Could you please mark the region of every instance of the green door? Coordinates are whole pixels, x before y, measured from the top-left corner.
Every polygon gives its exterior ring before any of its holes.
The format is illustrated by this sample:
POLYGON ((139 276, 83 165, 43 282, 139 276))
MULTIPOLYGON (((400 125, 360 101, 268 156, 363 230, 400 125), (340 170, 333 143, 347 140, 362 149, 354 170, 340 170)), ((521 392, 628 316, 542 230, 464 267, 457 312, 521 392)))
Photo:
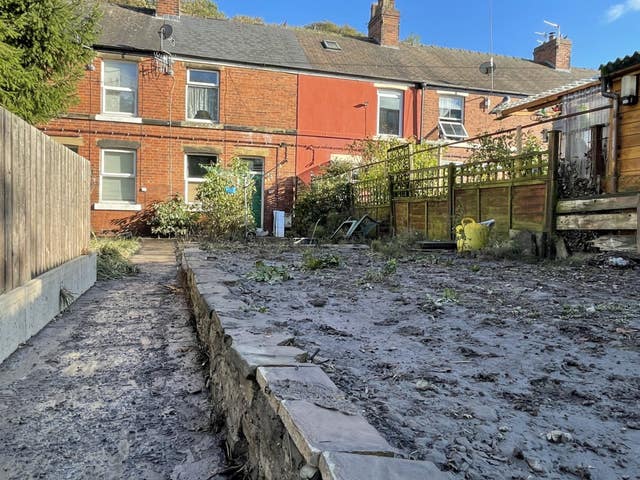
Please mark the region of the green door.
POLYGON ((256 229, 261 229, 263 226, 263 201, 264 179, 264 169, 263 171, 264 161, 262 158, 243 158, 247 163, 255 183, 255 191, 251 200, 251 207, 256 229))
POLYGON ((256 228, 262 228, 262 208, 263 186, 263 173, 262 172, 258 173, 253 173, 253 177, 255 184, 255 192, 254 192, 251 205, 256 228))

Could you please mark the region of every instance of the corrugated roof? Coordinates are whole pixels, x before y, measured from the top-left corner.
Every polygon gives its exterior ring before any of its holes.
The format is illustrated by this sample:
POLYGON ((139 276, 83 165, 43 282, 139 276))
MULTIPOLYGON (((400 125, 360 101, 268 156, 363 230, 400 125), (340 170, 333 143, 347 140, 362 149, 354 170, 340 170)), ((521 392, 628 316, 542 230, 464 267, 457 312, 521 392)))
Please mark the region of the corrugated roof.
POLYGON ((600 66, 600 70, 604 76, 608 76, 613 73, 618 72, 627 68, 636 66, 640 66, 640 51, 636 51, 634 54, 626 56, 623 58, 619 58, 613 61, 606 64, 600 66))
POLYGON ((596 76, 575 81, 563 86, 558 87, 533 95, 520 99, 503 103, 495 107, 491 112, 501 114, 505 116, 515 112, 528 109, 531 107, 541 108, 542 104, 556 101, 560 97, 569 93, 586 87, 596 83, 600 78, 596 76))
POLYGON ((102 22, 103 30, 96 47, 103 48, 150 51, 158 50, 160 46, 158 31, 163 23, 170 23, 174 30, 175 45, 165 44, 165 49, 175 55, 244 64, 280 67, 403 82, 427 82, 430 86, 490 91, 520 95, 533 94, 597 74, 592 70, 575 68, 570 71, 564 71, 537 64, 530 60, 494 54, 495 70, 492 87, 491 76, 479 72, 479 66, 490 59, 489 54, 434 46, 414 46, 402 44, 399 48, 382 47, 366 38, 346 37, 317 31, 270 25, 256 25, 224 20, 203 19, 185 16, 176 19, 164 20, 144 11, 107 5, 102 22), (323 39, 337 40, 341 47, 340 51, 325 49, 321 43, 323 39))

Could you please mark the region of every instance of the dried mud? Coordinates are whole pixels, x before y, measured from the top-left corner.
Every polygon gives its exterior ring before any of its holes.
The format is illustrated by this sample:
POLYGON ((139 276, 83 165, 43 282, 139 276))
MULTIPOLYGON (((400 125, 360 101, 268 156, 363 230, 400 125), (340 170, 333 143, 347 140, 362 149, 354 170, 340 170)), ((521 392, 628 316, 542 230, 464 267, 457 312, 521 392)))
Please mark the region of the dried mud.
POLYGON ((459 479, 640 479, 640 269, 616 269, 594 262, 549 263, 462 257, 452 253, 420 253, 398 260, 396 270, 379 255, 368 251, 334 247, 308 249, 280 244, 257 243, 247 246, 217 246, 210 251, 211 264, 243 278, 231 290, 248 304, 244 315, 265 317, 278 329, 295 333, 297 345, 307 350, 380 432, 409 458, 430 460, 459 479), (259 259, 270 265, 287 266, 293 278, 287 281, 261 282, 246 277, 259 259), (341 266, 311 271, 302 268, 305 249, 315 256, 340 255, 341 266))
POLYGON ((223 479, 213 473, 224 468, 224 456, 220 446, 221 438, 210 431, 210 406, 204 382, 202 361, 187 305, 176 283, 176 269, 170 246, 168 264, 162 254, 141 265, 142 272, 137 276, 115 281, 99 282, 66 311, 0 366, 0 479, 168 479, 223 479))

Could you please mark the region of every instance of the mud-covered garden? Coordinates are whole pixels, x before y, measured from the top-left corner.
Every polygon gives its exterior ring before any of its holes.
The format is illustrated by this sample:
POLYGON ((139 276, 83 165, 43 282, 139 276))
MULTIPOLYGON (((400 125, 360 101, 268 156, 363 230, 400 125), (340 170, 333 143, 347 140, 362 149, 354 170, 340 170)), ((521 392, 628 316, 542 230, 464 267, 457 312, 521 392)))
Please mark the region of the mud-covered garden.
POLYGON ((460 478, 594 478, 637 478, 640 438, 640 377, 636 368, 640 338, 638 269, 613 267, 606 256, 555 263, 499 258, 489 255, 460 256, 456 254, 405 250, 400 254, 398 243, 376 244, 381 252, 349 246, 293 247, 288 243, 261 242, 248 245, 230 244, 209 245, 211 264, 243 279, 230 290, 247 305, 244 317, 264 317, 274 328, 295 335, 295 345, 307 351, 313 362, 320 365, 391 444, 411 458, 429 460, 460 478))

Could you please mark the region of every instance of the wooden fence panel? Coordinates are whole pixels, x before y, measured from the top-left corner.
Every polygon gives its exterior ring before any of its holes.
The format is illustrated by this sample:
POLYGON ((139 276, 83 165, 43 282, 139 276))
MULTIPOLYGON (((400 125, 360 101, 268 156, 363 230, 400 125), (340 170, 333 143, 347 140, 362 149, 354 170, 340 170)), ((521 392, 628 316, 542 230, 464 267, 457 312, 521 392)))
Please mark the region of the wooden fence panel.
POLYGON ((15 288, 48 270, 74 258, 88 249, 89 233, 89 198, 90 178, 88 161, 54 141, 14 115, 0 108, 0 196, 0 294, 15 288))
POLYGON ((493 230, 497 238, 508 238, 510 227, 511 229, 510 206, 510 187, 498 187, 496 188, 487 188, 479 190, 480 196, 480 213, 478 221, 483 221, 493 219, 496 221, 493 230))
POLYGON ((430 200, 427 204, 427 236, 429 239, 446 241, 451 239, 451 234, 449 226, 449 205, 448 200, 430 200))
POLYGON ((535 232, 540 232, 544 231, 545 225, 545 202, 547 194, 547 189, 546 184, 539 184, 537 185, 526 185, 513 187, 512 192, 512 228, 519 230, 529 230, 535 232))

